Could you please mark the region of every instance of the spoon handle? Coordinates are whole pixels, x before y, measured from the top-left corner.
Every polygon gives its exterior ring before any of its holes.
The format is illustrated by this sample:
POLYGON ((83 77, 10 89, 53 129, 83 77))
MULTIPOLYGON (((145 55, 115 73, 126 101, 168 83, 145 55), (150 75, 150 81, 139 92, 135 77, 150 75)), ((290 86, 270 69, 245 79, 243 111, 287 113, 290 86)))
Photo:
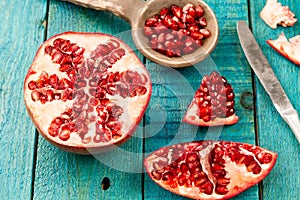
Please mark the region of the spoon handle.
POLYGON ((64 0, 62 1, 67 1, 77 5, 92 9, 99 10, 107 11, 111 12, 117 16, 118 16, 126 20, 131 24, 137 17, 137 12, 138 14, 139 9, 143 8, 145 3, 141 0, 64 0))

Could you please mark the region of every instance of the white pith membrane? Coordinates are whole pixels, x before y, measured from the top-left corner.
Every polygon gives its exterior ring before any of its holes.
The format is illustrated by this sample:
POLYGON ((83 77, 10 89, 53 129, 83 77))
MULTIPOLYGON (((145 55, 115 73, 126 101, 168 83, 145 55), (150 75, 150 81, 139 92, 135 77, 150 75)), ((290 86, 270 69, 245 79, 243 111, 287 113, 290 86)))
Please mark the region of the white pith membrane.
MULTIPOLYGON (((27 108, 36 126, 43 136, 56 143, 64 146, 89 148, 92 147, 107 146, 121 141, 134 131, 140 120, 146 108, 150 98, 151 90, 151 84, 149 75, 146 69, 141 63, 132 50, 120 40, 105 34, 92 34, 68 32, 68 33, 58 35, 51 38, 43 44, 37 53, 35 59, 28 72, 24 85, 24 95, 27 108), (50 124, 53 119, 62 115, 68 108, 72 108, 74 101, 70 100, 65 101, 59 100, 54 100, 43 104, 39 101, 33 101, 31 97, 32 90, 30 90, 27 86, 30 81, 37 81, 42 71, 47 72, 49 76, 55 73, 60 79, 63 78, 71 79, 67 76, 67 73, 59 71, 59 64, 54 63, 51 59, 51 56, 45 53, 45 47, 48 45, 53 45, 53 41, 58 38, 68 40, 72 43, 76 43, 79 47, 83 47, 85 49, 84 54, 84 60, 90 57, 90 53, 96 49, 99 44, 104 44, 111 39, 118 41, 121 48, 125 50, 125 55, 120 59, 110 68, 108 68, 106 73, 118 71, 120 73, 130 70, 138 72, 141 76, 143 74, 148 80, 143 86, 147 88, 146 94, 123 98, 119 94, 112 96, 106 93, 106 96, 110 101, 123 108, 123 113, 118 120, 122 125, 121 134, 122 136, 115 139, 113 137, 110 141, 100 142, 94 142, 93 137, 95 134, 95 122, 90 122, 88 126, 88 133, 86 133, 83 140, 75 131, 70 134, 70 138, 65 141, 61 140, 58 136, 54 137, 48 134, 48 129, 50 124)), ((85 93, 91 98, 92 96, 89 92, 89 79, 85 79, 87 84, 84 88, 85 93)), ((99 118, 95 108, 98 106, 94 106, 94 111, 88 114, 88 117, 97 116, 97 121, 99 118)), ((83 109, 88 107, 87 103, 83 107, 83 109)), ((83 64, 78 65, 79 69, 83 64)))
POLYGON ((300 35, 295 36, 291 38, 288 40, 284 34, 282 32, 277 39, 273 40, 268 40, 267 43, 279 53, 283 56, 296 64, 300 65, 300 35))
POLYGON ((199 108, 196 104, 192 103, 188 108, 188 112, 186 112, 184 119, 185 122, 189 122, 191 124, 205 126, 210 126, 225 125, 235 123, 238 121, 238 116, 235 115, 237 114, 234 114, 228 117, 224 118, 216 118, 212 121, 206 122, 204 121, 200 118, 198 116, 196 117, 195 113, 199 112, 199 108))
MULTIPOLYGON (((165 189, 176 194, 195 199, 227 199, 237 195, 252 186, 256 184, 266 177, 272 169, 277 159, 277 154, 257 146, 247 144, 231 142, 211 141, 194 141, 196 142, 178 144, 162 148, 152 153, 144 160, 144 164, 149 175, 153 181, 165 189), (196 186, 193 181, 191 188, 184 185, 180 186, 178 183, 176 188, 169 187, 168 182, 161 179, 159 180, 155 179, 150 173, 155 170, 153 163, 167 163, 162 166, 162 168, 170 166, 172 162, 184 156, 183 161, 180 161, 178 166, 183 163, 187 163, 185 159, 188 153, 195 153, 199 156, 202 170, 207 176, 210 181, 213 185, 213 190, 212 194, 206 194, 200 191, 200 188, 196 186), (216 193, 216 178, 212 173, 210 160, 212 150, 217 147, 215 146, 220 144, 222 148, 229 150, 231 145, 238 145, 240 154, 253 156, 255 161, 260 164, 261 170, 259 174, 255 174, 248 170, 245 164, 238 164, 232 161, 231 158, 224 153, 222 157, 226 161, 225 168, 226 173, 225 178, 229 178, 230 182, 226 187, 229 191, 225 194, 221 195, 216 193), (265 153, 272 155, 272 159, 269 163, 263 164, 259 162, 254 153, 242 147, 244 145, 251 146, 252 150, 259 149, 262 155, 265 153), (176 155, 175 151, 181 151, 181 155, 176 155)), ((180 169, 176 177, 178 177, 182 174, 180 169)), ((188 173, 191 174, 190 170, 188 173)))
POLYGON ((276 29, 278 24, 284 27, 291 26, 293 26, 297 21, 293 12, 291 12, 288 6, 284 6, 276 0, 267 0, 265 7, 262 10, 260 14, 260 16, 265 23, 271 27, 271 28, 276 29))

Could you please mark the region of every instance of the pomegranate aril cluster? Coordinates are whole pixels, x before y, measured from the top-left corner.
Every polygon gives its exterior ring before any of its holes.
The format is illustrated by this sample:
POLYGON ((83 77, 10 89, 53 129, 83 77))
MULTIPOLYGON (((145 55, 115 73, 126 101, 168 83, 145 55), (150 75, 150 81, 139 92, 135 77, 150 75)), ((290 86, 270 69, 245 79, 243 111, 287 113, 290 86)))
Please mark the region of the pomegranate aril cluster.
POLYGON ((72 107, 69 108, 59 116, 55 117, 51 122, 48 131, 49 135, 53 137, 59 137, 59 139, 65 141, 69 139, 71 133, 76 132, 85 144, 92 141, 96 143, 107 142, 122 136, 122 124, 118 121, 123 112, 123 108, 119 106, 110 99, 110 97, 118 95, 122 98, 132 98, 136 96, 144 95, 148 90, 144 85, 148 82, 148 78, 143 74, 134 71, 128 70, 121 72, 107 72, 113 65, 125 55, 125 50, 121 47, 118 41, 111 39, 100 45, 85 58, 83 56, 85 49, 65 39, 59 38, 45 48, 45 54, 49 55, 53 63, 59 64, 58 70, 64 74, 61 79, 56 73, 50 75, 46 72, 42 71, 37 80, 33 80, 28 83, 28 88, 32 90, 31 95, 33 101, 45 104, 57 100, 67 101, 72 99, 72 107), (95 132, 93 136, 86 137, 91 123, 95 123, 95 132))
POLYGON ((235 114, 234 105, 234 97, 235 97, 232 86, 230 85, 225 77, 220 75, 218 72, 213 72, 209 75, 206 75, 202 80, 202 82, 199 88, 195 93, 194 102, 199 107, 199 111, 198 115, 203 121, 207 122, 213 120, 218 117, 223 118, 228 117, 235 114))
MULTIPOLYGON (((164 152, 162 155, 156 155, 162 158, 158 161, 153 163, 153 170, 150 175, 156 180, 161 180, 172 188, 176 188, 180 186, 183 186, 187 188, 195 187, 199 188, 199 191, 208 195, 213 194, 214 185, 208 177, 207 173, 203 170, 199 155, 195 150, 186 150, 184 146, 180 144, 178 144, 164 152), (171 160, 168 160, 169 156, 168 155, 172 152, 171 160)), ((206 144, 202 145, 204 146, 199 145, 193 147, 193 148, 197 147, 199 151, 204 148, 206 144)))
POLYGON ((153 50, 157 51, 169 57, 178 57, 189 54, 193 53, 197 49, 203 45, 204 40, 210 36, 211 34, 210 30, 207 29, 207 21, 204 15, 204 9, 199 5, 194 5, 189 3, 182 7, 175 5, 173 5, 169 8, 164 7, 159 13, 150 18, 146 20, 144 28, 144 34, 148 37, 150 46, 153 50))
POLYGON ((78 65, 79 65, 83 62, 84 58, 83 54, 84 54, 85 49, 83 47, 79 47, 76 43, 71 43, 70 40, 63 39, 61 38, 57 38, 53 43, 53 45, 48 45, 45 49, 45 53, 51 56, 52 62, 60 65, 59 70, 62 72, 66 72, 69 74, 68 75, 73 73, 78 69, 78 65))

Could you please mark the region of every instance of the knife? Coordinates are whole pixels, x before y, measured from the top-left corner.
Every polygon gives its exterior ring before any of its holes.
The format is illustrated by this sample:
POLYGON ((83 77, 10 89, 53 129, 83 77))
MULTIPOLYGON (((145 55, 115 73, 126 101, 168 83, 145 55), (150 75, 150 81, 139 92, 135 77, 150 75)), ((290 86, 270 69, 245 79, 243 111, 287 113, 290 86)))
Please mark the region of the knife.
POLYGON ((295 135, 300 144, 300 122, 299 117, 297 112, 294 108, 286 94, 283 89, 273 70, 256 41, 252 33, 247 25, 245 21, 238 21, 237 26, 238 36, 243 50, 250 65, 263 86, 270 97, 276 109, 287 124, 288 124, 295 135))

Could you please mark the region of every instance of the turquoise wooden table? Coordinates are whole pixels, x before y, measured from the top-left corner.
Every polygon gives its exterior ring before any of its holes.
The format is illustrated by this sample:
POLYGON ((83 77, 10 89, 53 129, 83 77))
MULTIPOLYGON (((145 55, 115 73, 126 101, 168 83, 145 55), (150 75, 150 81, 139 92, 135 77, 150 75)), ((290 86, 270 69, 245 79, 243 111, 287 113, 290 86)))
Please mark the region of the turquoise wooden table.
MULTIPOLYGON (((8 1, 2 0, 0 4, 0 49, 1 53, 0 66, 0 176, 0 199, 75 199, 130 199, 134 200, 139 199, 156 200, 169 199, 180 200, 185 198, 169 193, 153 183, 145 173, 134 173, 143 171, 142 160, 144 156, 160 147, 182 141, 216 137, 216 133, 221 133, 219 139, 257 144, 278 153, 278 160, 272 172, 264 181, 234 198, 235 199, 255 200, 259 199, 270 200, 278 199, 291 200, 300 199, 300 147, 290 129, 279 116, 266 93, 251 70, 239 44, 235 24, 239 20, 247 20, 263 51, 268 58, 277 76, 295 108, 300 114, 300 68, 280 56, 264 42, 270 38, 274 39, 282 32, 291 37, 300 33, 300 22, 290 28, 271 30, 258 16, 266 1, 244 0, 210 0, 206 1, 214 10, 219 22, 220 34, 218 45, 208 59, 192 67, 177 70, 160 66, 138 54, 150 73, 153 83, 153 92, 150 104, 136 133, 129 141, 116 150, 99 156, 82 156, 64 152, 52 146, 39 135, 26 112, 23 97, 23 84, 24 78, 38 48, 46 39, 58 33, 67 31, 100 32, 122 37, 126 35, 131 48, 135 48, 130 39, 130 27, 127 22, 107 12, 90 10, 57 0, 28 0, 24 1, 12 0, 8 1), (196 89, 199 85, 202 75, 211 70, 213 66, 232 84, 236 94, 236 110, 241 120, 236 125, 212 129, 194 127, 181 122, 184 113, 196 89), (110 188, 103 190, 102 183, 104 177, 110 178, 110 188)), ((300 6, 298 1, 280 0, 285 5, 289 5, 299 18, 300 16, 300 6)))

